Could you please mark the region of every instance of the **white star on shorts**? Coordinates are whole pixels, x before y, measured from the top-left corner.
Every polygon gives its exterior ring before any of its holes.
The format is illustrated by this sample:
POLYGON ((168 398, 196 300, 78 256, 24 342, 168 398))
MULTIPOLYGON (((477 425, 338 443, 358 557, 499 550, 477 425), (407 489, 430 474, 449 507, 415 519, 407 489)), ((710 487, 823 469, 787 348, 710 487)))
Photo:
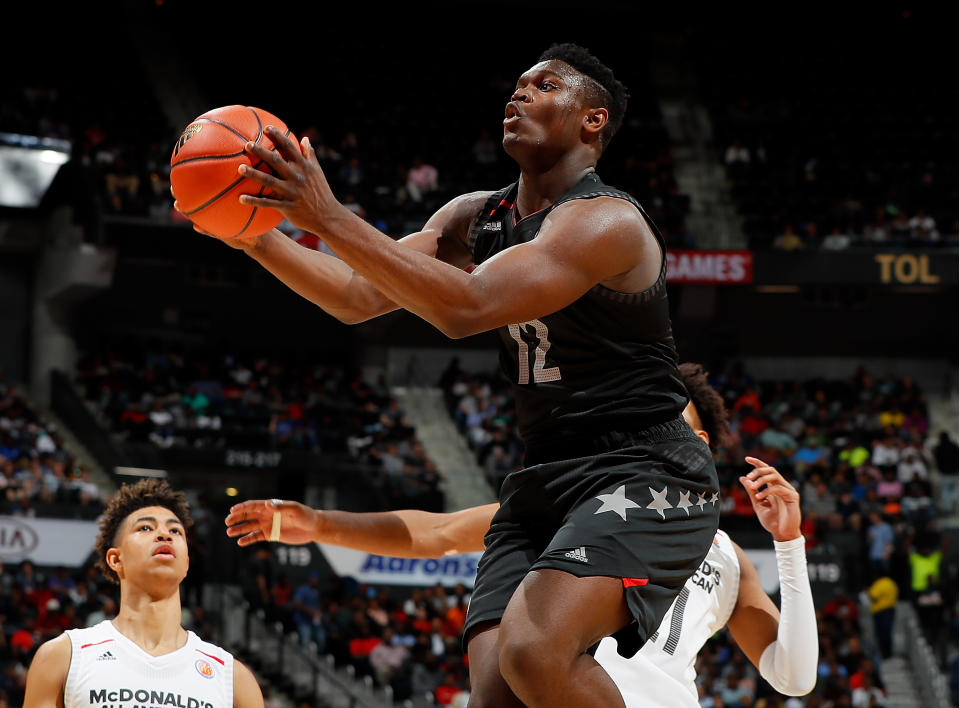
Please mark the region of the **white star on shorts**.
POLYGON ((688 508, 694 505, 689 501, 690 494, 689 490, 680 492, 680 497, 679 501, 676 506, 676 508, 681 508, 689 515, 688 508))
POLYGON ((612 511, 620 515, 623 520, 626 521, 626 510, 630 508, 640 508, 640 505, 625 496, 625 485, 621 485, 611 494, 603 494, 595 497, 602 502, 601 506, 594 514, 612 511))
POLYGON ((654 500, 645 507, 648 509, 653 509, 659 512, 662 518, 665 519, 664 510, 674 508, 666 499, 668 487, 664 487, 661 491, 658 492, 651 487, 648 488, 651 493, 654 500))

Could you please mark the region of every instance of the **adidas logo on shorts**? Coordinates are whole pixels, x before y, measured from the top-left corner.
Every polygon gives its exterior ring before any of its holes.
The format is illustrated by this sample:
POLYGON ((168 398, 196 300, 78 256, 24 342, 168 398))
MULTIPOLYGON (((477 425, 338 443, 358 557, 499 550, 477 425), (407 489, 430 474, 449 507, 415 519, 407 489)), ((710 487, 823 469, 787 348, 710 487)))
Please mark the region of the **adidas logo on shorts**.
POLYGON ((589 562, 585 552, 585 547, 581 547, 565 553, 565 558, 566 557, 585 563, 589 562))
POLYGON ((97 657, 97 661, 113 661, 118 660, 109 650, 97 657))

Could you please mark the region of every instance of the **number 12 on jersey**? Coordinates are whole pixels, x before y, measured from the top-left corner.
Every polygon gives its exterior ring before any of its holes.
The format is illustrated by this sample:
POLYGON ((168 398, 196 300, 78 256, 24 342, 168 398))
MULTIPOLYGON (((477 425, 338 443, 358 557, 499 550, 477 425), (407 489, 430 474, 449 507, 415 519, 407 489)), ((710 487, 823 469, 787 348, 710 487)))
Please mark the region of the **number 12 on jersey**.
POLYGON ((548 339, 549 332, 547 326, 539 320, 534 320, 524 323, 507 325, 510 335, 516 342, 518 346, 518 384, 530 384, 530 348, 532 347, 535 353, 532 369, 532 383, 541 383, 561 380, 561 374, 559 368, 555 366, 546 368, 546 354, 551 345, 548 339))

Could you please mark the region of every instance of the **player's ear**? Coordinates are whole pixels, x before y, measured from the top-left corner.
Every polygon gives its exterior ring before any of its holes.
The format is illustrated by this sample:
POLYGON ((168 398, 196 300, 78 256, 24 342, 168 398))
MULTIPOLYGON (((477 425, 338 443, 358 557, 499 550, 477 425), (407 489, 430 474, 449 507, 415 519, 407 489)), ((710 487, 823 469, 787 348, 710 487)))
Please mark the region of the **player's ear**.
POLYGON ((699 437, 709 446, 710 440, 708 433, 704 430, 695 430, 695 434, 699 437))
POLYGON ((107 564, 113 571, 118 573, 122 566, 122 561, 119 550, 116 548, 109 548, 105 555, 105 560, 107 564))
POLYGON ((604 129, 609 119, 609 114, 607 108, 593 108, 588 109, 584 117, 583 128, 592 133, 599 133, 604 129))

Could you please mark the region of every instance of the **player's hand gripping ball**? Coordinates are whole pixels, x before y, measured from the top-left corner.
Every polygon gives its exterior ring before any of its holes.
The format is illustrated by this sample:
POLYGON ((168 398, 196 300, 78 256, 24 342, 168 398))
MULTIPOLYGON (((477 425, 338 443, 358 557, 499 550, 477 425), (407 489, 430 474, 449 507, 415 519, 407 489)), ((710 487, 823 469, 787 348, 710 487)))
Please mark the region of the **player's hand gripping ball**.
POLYGON ((172 191, 179 210, 202 230, 222 239, 257 236, 277 226, 284 216, 277 210, 240 204, 239 195, 269 196, 273 191, 240 175, 237 170, 242 163, 261 170, 270 166, 254 159, 243 149, 248 140, 272 150, 275 146, 262 130, 268 125, 275 126, 296 144, 297 140, 280 119, 268 112, 254 107, 231 105, 206 112, 187 125, 172 150, 170 178, 172 191))

